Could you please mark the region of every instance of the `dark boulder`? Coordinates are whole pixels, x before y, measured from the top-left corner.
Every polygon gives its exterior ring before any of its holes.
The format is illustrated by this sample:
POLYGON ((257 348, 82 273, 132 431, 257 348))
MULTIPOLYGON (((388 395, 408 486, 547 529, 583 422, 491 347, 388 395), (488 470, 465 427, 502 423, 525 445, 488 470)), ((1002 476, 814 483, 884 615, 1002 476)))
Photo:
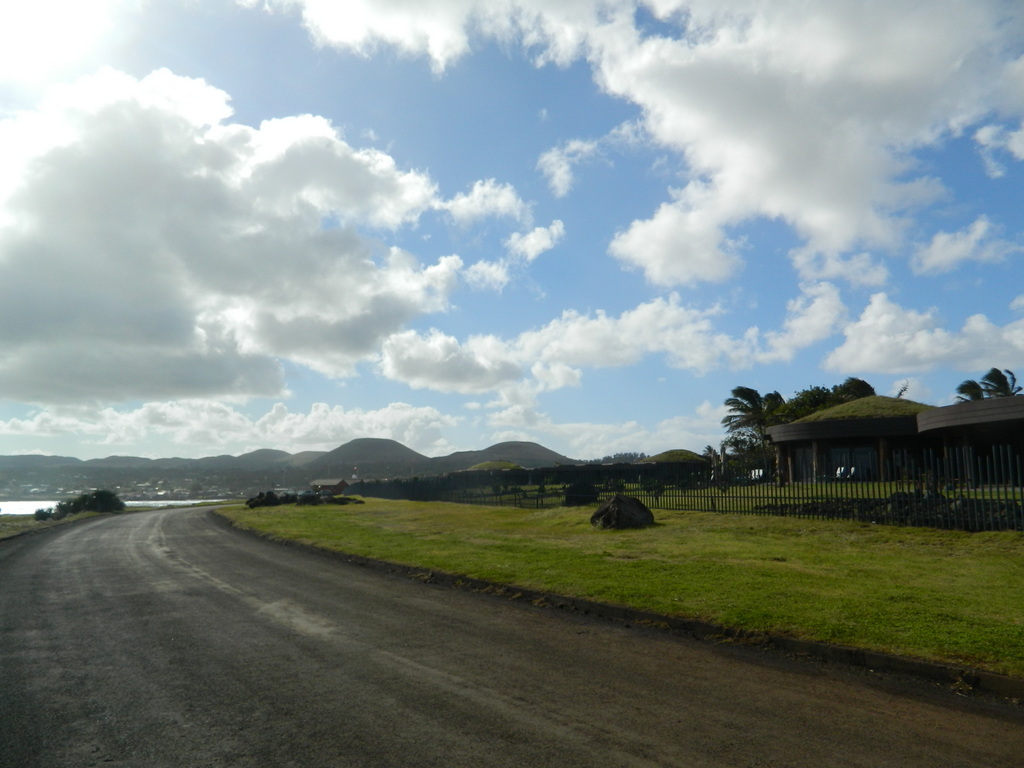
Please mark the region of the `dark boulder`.
POLYGON ((632 497, 617 494, 610 499, 601 504, 591 517, 591 523, 595 528, 609 529, 645 528, 654 524, 654 517, 650 509, 639 500, 632 497))

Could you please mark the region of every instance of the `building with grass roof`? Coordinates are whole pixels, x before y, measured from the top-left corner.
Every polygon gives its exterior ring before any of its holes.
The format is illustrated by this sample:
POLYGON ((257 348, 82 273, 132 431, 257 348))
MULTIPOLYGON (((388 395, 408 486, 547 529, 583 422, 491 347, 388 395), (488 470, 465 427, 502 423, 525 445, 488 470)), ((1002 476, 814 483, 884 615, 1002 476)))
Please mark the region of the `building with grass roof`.
POLYGON ((788 424, 770 427, 768 433, 777 451, 780 479, 785 482, 802 482, 827 479, 894 480, 907 464, 919 462, 922 457, 949 457, 953 452, 966 450, 976 457, 990 456, 998 447, 1014 457, 1024 456, 1024 397, 1001 397, 937 407, 893 397, 871 396, 828 408, 788 424))
POLYGON ((791 423, 768 428, 768 434, 777 450, 779 472, 784 482, 802 482, 829 479, 888 480, 893 470, 893 458, 898 455, 916 454, 929 447, 935 447, 936 441, 921 436, 918 429, 918 415, 935 407, 904 399, 876 395, 858 399, 819 411, 791 423))

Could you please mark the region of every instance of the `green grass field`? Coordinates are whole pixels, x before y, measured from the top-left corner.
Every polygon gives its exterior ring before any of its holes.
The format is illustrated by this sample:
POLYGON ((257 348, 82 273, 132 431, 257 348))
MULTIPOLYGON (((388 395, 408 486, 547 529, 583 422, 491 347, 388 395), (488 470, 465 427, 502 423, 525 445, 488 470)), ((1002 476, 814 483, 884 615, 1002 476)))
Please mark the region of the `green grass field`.
POLYGON ((1003 532, 971 533, 844 522, 656 510, 657 526, 641 531, 596 531, 589 524, 590 508, 527 509, 367 499, 364 505, 224 510, 237 525, 348 553, 744 629, 853 646, 1024 677, 1024 534, 1003 532))
POLYGON ((24 533, 67 523, 77 519, 84 519, 95 516, 99 513, 88 512, 58 520, 36 521, 34 515, 0 515, 0 540, 24 533))

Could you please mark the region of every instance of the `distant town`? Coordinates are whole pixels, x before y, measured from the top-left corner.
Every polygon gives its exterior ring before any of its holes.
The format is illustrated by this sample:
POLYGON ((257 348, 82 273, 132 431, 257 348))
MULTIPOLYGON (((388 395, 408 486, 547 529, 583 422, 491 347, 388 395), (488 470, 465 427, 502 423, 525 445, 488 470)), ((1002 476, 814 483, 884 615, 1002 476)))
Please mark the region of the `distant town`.
POLYGON ((577 462, 532 442, 504 442, 479 451, 466 451, 442 457, 426 457, 395 441, 361 437, 328 452, 289 453, 265 449, 238 456, 216 456, 198 459, 152 459, 118 456, 83 461, 72 457, 30 455, 0 456, 0 500, 54 500, 78 495, 97 488, 112 490, 125 502, 148 501, 157 502, 196 499, 245 499, 267 490, 300 492, 327 481, 377 479, 437 474, 462 470, 486 461, 506 461, 532 468, 577 462))

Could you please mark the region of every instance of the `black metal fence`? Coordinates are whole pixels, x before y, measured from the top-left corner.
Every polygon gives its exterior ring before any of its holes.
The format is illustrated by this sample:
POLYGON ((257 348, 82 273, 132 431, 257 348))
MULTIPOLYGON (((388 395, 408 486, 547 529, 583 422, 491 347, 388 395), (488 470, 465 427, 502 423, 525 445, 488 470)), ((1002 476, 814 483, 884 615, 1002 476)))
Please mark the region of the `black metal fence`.
POLYGON ((972 531, 997 530, 1024 531, 1024 474, 1021 457, 1013 448, 997 446, 980 450, 969 448, 894 454, 877 475, 888 480, 857 481, 845 467, 830 468, 825 476, 807 482, 777 483, 771 468, 752 467, 733 462, 717 463, 582 465, 529 469, 465 471, 430 477, 383 481, 365 481, 352 485, 346 493, 386 498, 539 508, 563 506, 594 506, 617 493, 637 497, 653 510, 682 510, 859 521, 878 524, 919 526, 972 531))

